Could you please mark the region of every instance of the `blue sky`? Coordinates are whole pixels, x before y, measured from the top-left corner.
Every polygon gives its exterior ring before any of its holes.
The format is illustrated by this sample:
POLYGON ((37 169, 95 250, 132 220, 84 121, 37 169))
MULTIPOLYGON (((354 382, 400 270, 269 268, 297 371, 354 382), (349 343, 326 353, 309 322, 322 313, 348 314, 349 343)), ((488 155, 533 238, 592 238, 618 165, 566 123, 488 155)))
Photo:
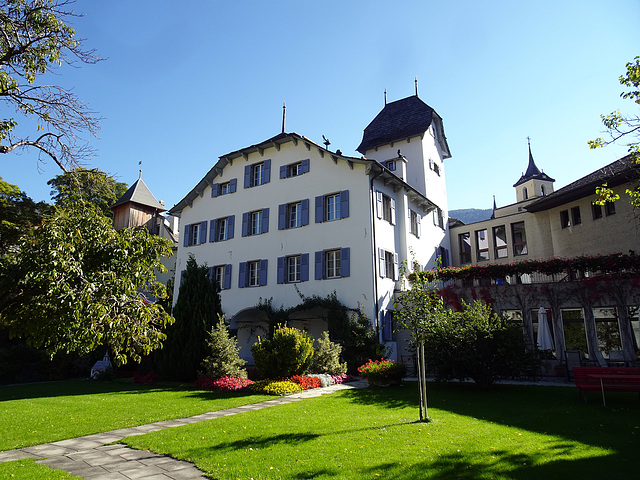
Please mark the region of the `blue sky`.
MULTIPOLYGON (((96 65, 60 68, 52 81, 71 89, 103 118, 99 137, 90 140, 98 155, 86 166, 98 167, 130 185, 137 179, 141 160, 144 180, 156 197, 170 208, 192 189, 221 155, 262 141, 280 132, 283 100, 287 106, 286 129, 321 143, 323 134, 331 140, 330 149, 356 156, 364 128, 383 107, 386 88, 389 102, 414 94, 414 77, 418 78, 420 97, 442 116, 452 156, 445 162, 449 208, 491 208, 494 193, 498 206, 515 202, 514 184, 526 168, 528 135, 537 165, 556 180, 556 189, 624 155, 627 148, 619 146, 593 151, 586 144, 603 130, 599 115, 617 109, 635 114, 631 102, 618 98, 622 88, 618 81, 626 63, 640 53, 640 4, 637 0, 504 2, 436 1, 252 1, 78 0, 73 9, 86 15, 72 21, 80 38, 106 60, 96 65)), ((35 152, 1 156, 0 175, 36 200, 51 200, 46 182, 59 172, 51 162, 38 169, 35 152)))

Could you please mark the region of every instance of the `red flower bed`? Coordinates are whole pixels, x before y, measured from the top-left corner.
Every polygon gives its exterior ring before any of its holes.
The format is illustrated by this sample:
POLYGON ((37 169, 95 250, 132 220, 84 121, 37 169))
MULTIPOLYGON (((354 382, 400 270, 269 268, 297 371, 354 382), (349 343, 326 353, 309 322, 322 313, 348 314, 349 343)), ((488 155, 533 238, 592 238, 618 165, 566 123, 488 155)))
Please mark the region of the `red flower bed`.
POLYGON ((321 380, 316 377, 311 377, 295 375, 290 378, 291 381, 300 385, 303 390, 307 390, 321 387, 321 380))
POLYGON ((252 380, 235 377, 225 377, 217 379, 211 379, 207 377, 201 377, 194 382, 194 387, 200 389, 206 390, 229 391, 235 391, 240 390, 254 383, 252 380))

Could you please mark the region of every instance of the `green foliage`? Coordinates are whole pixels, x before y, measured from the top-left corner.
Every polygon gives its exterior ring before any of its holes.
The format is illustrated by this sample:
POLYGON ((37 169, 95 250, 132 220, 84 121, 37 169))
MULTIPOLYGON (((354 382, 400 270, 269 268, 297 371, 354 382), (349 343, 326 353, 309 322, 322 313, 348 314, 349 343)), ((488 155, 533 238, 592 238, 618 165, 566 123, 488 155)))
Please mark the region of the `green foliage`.
POLYGON ((247 373, 244 367, 246 360, 239 358, 239 352, 240 348, 237 345, 237 338, 230 337, 228 325, 225 322, 223 316, 219 316, 219 321, 211 330, 209 334, 208 345, 210 354, 206 357, 202 363, 202 372, 203 376, 213 379, 217 379, 225 377, 232 377, 247 378, 247 373))
POLYGON ((9 250, 14 248, 17 243, 20 236, 31 234, 35 226, 39 224, 44 214, 49 211, 50 206, 43 202, 36 203, 23 192, 15 185, 7 183, 0 178, 0 256, 9 250))
POLYGON ((52 199, 57 206, 64 206, 79 201, 93 203, 105 217, 112 218, 113 213, 110 207, 127 191, 128 187, 126 183, 118 182, 108 174, 98 169, 87 169, 79 167, 59 175, 46 183, 52 187, 51 194, 52 199))
POLYGON ((16 149, 33 147, 51 158, 64 170, 66 165, 74 165, 91 153, 89 148, 81 142, 80 135, 85 132, 95 135, 98 128, 98 121, 87 107, 68 90, 58 86, 37 84, 37 79, 63 64, 72 64, 76 60, 86 63, 94 63, 98 60, 91 51, 82 51, 80 42, 75 36, 75 31, 67 23, 68 19, 77 15, 65 9, 72 2, 65 0, 3 0, 0 4, 0 97, 23 118, 32 118, 36 124, 36 138, 15 134, 19 122, 12 117, 0 120, 0 143, 6 141, 6 145, 0 145, 0 153, 8 153, 16 149))
POLYGON ((40 227, 35 229, 33 237, 23 237, 15 252, 11 252, 0 259, 0 321, 7 326, 11 335, 25 338, 30 345, 45 349, 51 357, 58 352, 88 353, 100 346, 107 346, 117 364, 126 363, 129 358, 138 361, 152 350, 159 347, 164 336, 161 330, 172 319, 160 306, 148 300, 165 296, 164 286, 156 281, 155 271, 164 269, 160 258, 171 255, 169 241, 151 235, 144 229, 126 229, 116 232, 110 221, 91 204, 76 203, 60 208, 45 216, 40 227))
POLYGON ((367 379, 369 384, 378 386, 392 384, 399 384, 406 375, 407 371, 407 365, 403 363, 399 363, 388 359, 382 359, 380 360, 370 360, 365 364, 358 368, 358 372, 360 376, 367 379))
POLYGON ((331 375, 344 375, 347 371, 347 366, 346 362, 340 363, 340 357, 342 350, 342 346, 331 341, 328 332, 326 331, 316 340, 318 345, 314 348, 312 371, 315 373, 323 373, 331 375))
MULTIPOLYGON (((607 131, 609 138, 605 139, 601 137, 588 141, 589 148, 593 149, 604 147, 616 142, 624 137, 630 142, 626 144, 631 158, 635 163, 640 164, 640 118, 639 114, 631 115, 622 115, 619 110, 606 115, 601 115, 601 120, 607 131)), ((633 61, 626 64, 626 73, 619 77, 620 84, 630 89, 620 93, 621 98, 632 100, 636 105, 640 105, 640 56, 636 56, 633 61)), ((594 203, 602 205, 607 202, 612 202, 620 198, 605 183, 595 191, 599 198, 594 203)), ((640 183, 626 190, 631 204, 636 208, 640 207, 640 183)))
POLYGON ((209 268, 205 265, 199 265, 193 256, 189 256, 183 275, 176 302, 173 311, 174 323, 165 330, 166 338, 163 349, 156 354, 157 365, 160 372, 168 378, 185 381, 192 381, 196 378, 197 372, 206 356, 210 353, 207 343, 208 336, 212 329, 219 321, 219 315, 222 314, 218 287, 209 275, 209 268))
POLYGON ((425 345, 425 358, 428 368, 432 370, 440 381, 455 379, 464 380, 470 378, 482 388, 487 389, 499 379, 522 375, 527 372, 534 371, 539 364, 534 352, 527 351, 521 325, 515 322, 510 322, 500 317, 492 311, 491 307, 479 301, 469 304, 463 304, 463 312, 449 312, 445 315, 440 315, 437 321, 429 322, 423 330, 425 345))
POLYGON ((280 325, 275 330, 271 340, 263 340, 253 345, 252 350, 255 366, 263 377, 270 379, 290 377, 294 375, 302 375, 308 371, 313 361, 313 339, 307 334, 301 330, 280 325))

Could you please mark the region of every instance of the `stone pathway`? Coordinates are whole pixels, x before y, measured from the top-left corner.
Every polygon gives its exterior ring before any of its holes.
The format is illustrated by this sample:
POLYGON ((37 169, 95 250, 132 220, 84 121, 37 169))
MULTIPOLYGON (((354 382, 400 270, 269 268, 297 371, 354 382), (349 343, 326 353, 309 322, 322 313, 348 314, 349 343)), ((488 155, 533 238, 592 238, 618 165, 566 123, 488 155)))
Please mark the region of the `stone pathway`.
POLYGON ((128 436, 144 434, 162 429, 176 427, 259 409, 295 402, 307 398, 330 394, 340 390, 367 387, 366 379, 346 384, 340 384, 306 391, 258 403, 203 414, 181 419, 162 421, 136 427, 127 428, 8 451, 0 452, 0 462, 30 458, 55 469, 64 470, 70 474, 89 480, 178 480, 205 478, 202 473, 193 464, 145 451, 135 450, 120 444, 111 445, 107 444, 119 441, 128 436))

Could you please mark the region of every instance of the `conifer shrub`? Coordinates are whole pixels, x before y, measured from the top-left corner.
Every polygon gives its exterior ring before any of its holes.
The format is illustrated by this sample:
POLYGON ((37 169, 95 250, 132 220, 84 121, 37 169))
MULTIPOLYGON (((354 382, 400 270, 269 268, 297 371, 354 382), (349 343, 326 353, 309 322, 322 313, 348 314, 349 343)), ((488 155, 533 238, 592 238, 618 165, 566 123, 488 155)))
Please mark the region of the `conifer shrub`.
POLYGON ((243 368, 247 361, 239 357, 239 352, 240 348, 237 345, 237 339, 229 335, 229 329, 222 315, 219 315, 217 324, 211 329, 207 343, 209 354, 203 361, 201 366, 202 370, 201 375, 212 379, 217 379, 227 377, 247 379, 247 371, 243 368))
POLYGON ((315 373, 320 373, 332 375, 344 375, 347 371, 347 366, 346 362, 340 363, 340 357, 342 350, 342 346, 331 341, 328 333, 326 330, 317 340, 317 345, 314 350, 312 371, 315 373))
POLYGON ((288 378, 294 375, 302 375, 308 371, 313 361, 313 338, 299 329, 278 325, 275 329, 271 340, 260 340, 251 347, 255 365, 262 377, 269 379, 288 378))

